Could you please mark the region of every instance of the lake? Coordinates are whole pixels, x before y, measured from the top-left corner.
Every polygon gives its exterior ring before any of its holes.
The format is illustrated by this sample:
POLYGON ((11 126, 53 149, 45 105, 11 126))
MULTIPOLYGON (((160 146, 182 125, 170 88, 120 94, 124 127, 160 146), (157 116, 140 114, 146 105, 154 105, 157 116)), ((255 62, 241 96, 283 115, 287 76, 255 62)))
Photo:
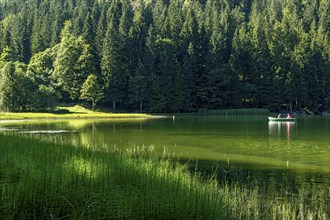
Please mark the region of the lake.
POLYGON ((270 190, 278 192, 284 196, 295 196, 303 192, 311 197, 319 197, 330 208, 330 116, 308 116, 298 118, 296 122, 269 122, 266 116, 239 117, 195 116, 177 116, 173 117, 154 119, 114 120, 71 120, 11 122, 0 122, 0 132, 14 132, 39 138, 45 138, 58 142, 68 142, 80 147, 88 147, 93 148, 106 147, 127 148, 131 146, 148 146, 153 145, 158 152, 167 151, 176 155, 184 162, 190 164, 193 169, 197 169, 207 174, 217 171, 220 180, 224 177, 230 181, 238 181, 243 184, 250 185, 262 185, 266 193, 270 190))

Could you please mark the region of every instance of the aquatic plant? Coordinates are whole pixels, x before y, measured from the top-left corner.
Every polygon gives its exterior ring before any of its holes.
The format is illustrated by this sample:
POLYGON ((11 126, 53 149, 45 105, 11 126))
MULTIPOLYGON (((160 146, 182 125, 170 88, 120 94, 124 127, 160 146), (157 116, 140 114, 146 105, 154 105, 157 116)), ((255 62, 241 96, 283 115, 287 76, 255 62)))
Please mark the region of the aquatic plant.
POLYGON ((268 115, 270 114, 270 110, 269 109, 255 108, 247 108, 243 109, 228 109, 212 110, 208 110, 206 113, 209 115, 234 116, 241 116, 260 115, 268 115))
POLYGON ((39 141, 30 138, 5 135, 1 135, 0 175, 0 193, 1 197, 0 214, 0 219, 13 219, 76 218, 152 219, 170 219, 177 218, 184 219, 207 218, 218 219, 224 217, 224 212, 221 207, 221 198, 216 196, 218 189, 188 173, 184 166, 164 159, 159 155, 154 154, 150 148, 138 148, 121 152, 116 149, 107 149, 99 150, 82 148, 39 141))
POLYGON ((189 171, 187 164, 179 163, 177 159, 165 151, 163 154, 157 154, 152 147, 129 147, 125 150, 102 148, 82 147, 37 140, 27 137, 0 134, 0 219, 101 219, 105 218, 120 219, 326 219, 328 211, 325 200, 320 199, 316 206, 308 207, 304 201, 305 193, 301 191, 301 201, 291 200, 274 200, 277 194, 267 195, 258 189, 258 185, 247 187, 237 182, 218 181, 216 176, 206 178, 202 173, 189 171))

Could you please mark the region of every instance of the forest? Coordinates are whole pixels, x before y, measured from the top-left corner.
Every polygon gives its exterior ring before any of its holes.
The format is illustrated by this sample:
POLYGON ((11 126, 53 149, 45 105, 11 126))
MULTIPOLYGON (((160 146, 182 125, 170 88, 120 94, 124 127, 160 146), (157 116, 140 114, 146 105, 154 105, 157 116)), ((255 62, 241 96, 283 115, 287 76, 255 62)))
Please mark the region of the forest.
POLYGON ((74 103, 85 102, 92 103, 93 109, 97 104, 114 109, 135 112, 167 113, 172 112, 196 112, 202 110, 210 110, 236 108, 266 108, 277 112, 284 106, 291 105, 294 111, 306 109, 316 113, 330 110, 330 1, 323 0, 131 0, 0 0, 0 111, 48 111, 60 103, 74 103))

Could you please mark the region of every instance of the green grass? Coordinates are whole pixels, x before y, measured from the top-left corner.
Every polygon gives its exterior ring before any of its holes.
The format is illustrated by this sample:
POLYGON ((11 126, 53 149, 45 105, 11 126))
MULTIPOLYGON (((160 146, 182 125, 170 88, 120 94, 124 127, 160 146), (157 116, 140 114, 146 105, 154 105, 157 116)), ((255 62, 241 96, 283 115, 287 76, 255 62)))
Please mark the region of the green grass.
POLYGON ((318 204, 317 208, 309 207, 303 202, 280 201, 275 199, 278 195, 274 194, 265 198, 257 188, 248 188, 235 183, 220 183, 214 178, 205 178, 198 173, 188 171, 188 166, 179 164, 175 159, 167 154, 157 155, 152 147, 131 147, 124 151, 120 151, 116 149, 99 149, 51 143, 26 137, 7 135, 0 134, 0 219, 129 219, 326 219, 326 207, 318 204))
POLYGON ((149 148, 137 148, 124 152, 104 150, 96 150, 37 141, 32 139, 1 135, 0 176, 0 219, 81 219, 102 218, 125 219, 199 219, 204 218, 221 219, 224 214, 220 197, 216 197, 218 188, 211 182, 206 183, 189 174, 183 166, 161 159, 149 148))
POLYGON ((58 107, 54 110, 60 113, 53 113, 31 112, 0 112, 0 120, 13 120, 36 119, 78 119, 99 118, 111 118, 115 119, 134 118, 146 118, 155 117, 148 114, 126 113, 116 113, 96 111, 92 111, 82 106, 77 105, 70 107, 58 107), (61 112, 66 112, 62 114, 61 112))
MULTIPOLYGON (((77 105, 73 106, 59 106, 54 109, 57 110, 66 110, 73 113, 93 113, 93 111, 92 110, 80 105, 77 105)), ((97 110, 96 112, 98 112, 97 110)))

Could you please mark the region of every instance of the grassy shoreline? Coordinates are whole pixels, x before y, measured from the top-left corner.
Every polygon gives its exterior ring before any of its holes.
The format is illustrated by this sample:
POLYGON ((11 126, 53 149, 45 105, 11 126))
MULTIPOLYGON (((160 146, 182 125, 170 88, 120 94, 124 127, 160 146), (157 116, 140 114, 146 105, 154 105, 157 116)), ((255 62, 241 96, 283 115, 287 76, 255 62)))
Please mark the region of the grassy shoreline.
POLYGON ((1 143, 0 168, 0 219, 89 219, 93 218, 100 219, 106 218, 117 219, 198 219, 206 218, 223 219, 225 215, 221 203, 220 197, 216 197, 218 188, 214 187, 211 181, 207 184, 203 181, 190 175, 183 166, 163 159, 161 155, 154 155, 152 148, 136 148, 122 152, 115 149, 93 150, 95 149, 78 148, 68 145, 62 145, 34 140, 30 138, 0 134, 1 143))
POLYGON ((87 114, 81 113, 59 114, 49 113, 0 113, 0 120, 17 120, 38 119, 80 119, 109 118, 147 118, 160 117, 158 116, 154 116, 146 114, 124 113, 89 113, 87 114))
MULTIPOLYGON (((109 109, 103 109, 92 111, 84 107, 79 105, 73 106, 59 106, 55 108, 54 113, 42 112, 0 112, 0 120, 18 120, 41 119, 107 119, 122 119, 151 118, 170 117, 174 114, 155 115, 139 113, 114 113, 109 111, 109 109)), ((233 109, 211 110, 205 110, 201 109, 198 113, 177 113, 174 115, 199 115, 222 116, 241 116, 264 115, 269 115, 270 111, 267 109, 233 109)))
POLYGON ((267 196, 258 192, 258 185, 254 188, 248 188, 235 183, 220 183, 214 178, 203 178, 200 173, 190 172, 187 166, 181 164, 176 160, 165 153, 161 155, 157 155, 152 147, 143 147, 127 148, 124 152, 117 149, 97 149, 61 144, 51 143, 26 137, 0 134, 0 219, 100 219, 104 218, 121 219, 327 219, 327 211, 326 204, 319 203, 312 206, 305 204, 303 199, 305 195, 301 194, 301 202, 287 200, 281 201, 275 199, 278 195, 267 196))

